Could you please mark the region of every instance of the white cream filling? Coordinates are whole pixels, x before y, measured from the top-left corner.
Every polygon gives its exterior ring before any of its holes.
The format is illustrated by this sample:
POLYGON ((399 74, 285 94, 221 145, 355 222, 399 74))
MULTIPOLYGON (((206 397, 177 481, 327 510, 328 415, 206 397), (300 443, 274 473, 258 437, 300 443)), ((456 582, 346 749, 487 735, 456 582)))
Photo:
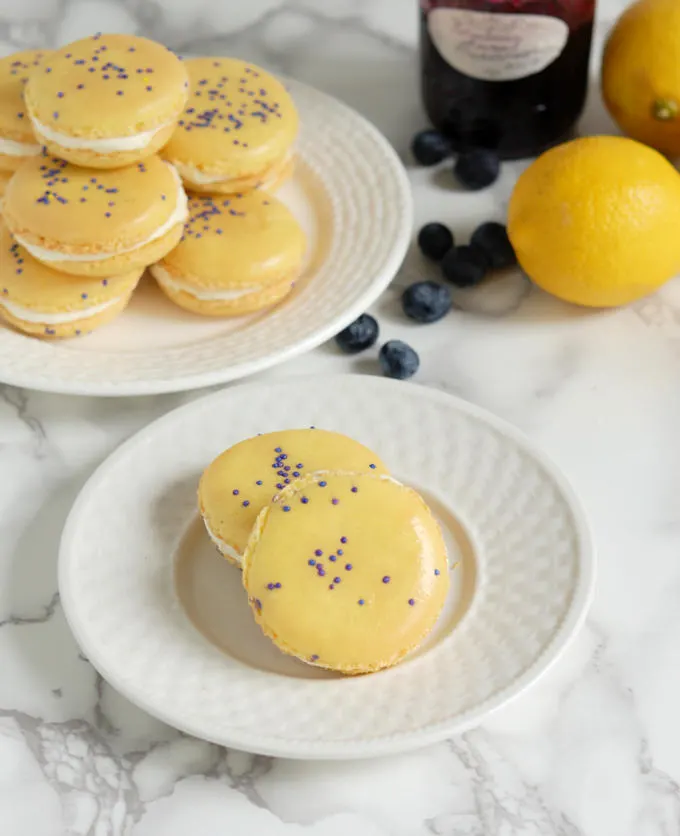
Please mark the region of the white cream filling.
POLYGON ((65 148, 79 150, 89 150, 102 153, 111 153, 141 150, 147 147, 158 133, 174 123, 174 120, 165 123, 153 129, 128 136, 103 138, 90 138, 76 137, 56 131, 41 122, 34 116, 30 115, 35 128, 44 138, 65 148))
POLYGON ((241 565, 243 557, 242 554, 215 535, 208 524, 206 519, 203 518, 204 523, 208 534, 211 540, 222 554, 231 558, 237 563, 241 565))
MULTIPOLYGON (((240 179, 227 175, 216 173, 213 174, 204 172, 192 166, 174 161, 172 162, 185 180, 198 185, 208 185, 216 183, 223 183, 240 179)), ((279 167, 276 165, 276 170, 273 175, 263 182, 264 187, 270 182, 275 182, 279 174, 279 167)), ((290 152, 285 158, 281 165, 281 171, 289 163, 293 156, 290 152)))
POLYGON ((14 140, 4 138, 0 138, 0 154, 8 156, 15 156, 19 157, 26 156, 35 156, 39 154, 42 147, 38 144, 18 142, 14 140))
POLYGON ((120 302, 122 297, 118 297, 101 304, 77 311, 58 313, 42 313, 34 309, 27 308, 0 297, 0 304, 14 317, 25 322, 38 324, 53 325, 68 324, 94 316, 107 310, 120 302))
POLYGON ((228 301, 241 298, 261 291, 261 286, 253 286, 248 288, 235 290, 203 290, 196 287, 177 280, 168 273, 159 263, 150 267, 150 271, 153 276, 162 286, 167 288, 176 292, 184 292, 197 299, 203 301, 228 301))
POLYGON ((108 253, 86 254, 76 254, 59 252, 35 245, 25 240, 22 236, 15 234, 14 238, 27 249, 30 254, 40 261, 67 262, 88 262, 103 261, 115 256, 133 252, 151 243, 164 235, 178 223, 183 223, 188 216, 188 200, 183 188, 178 174, 172 165, 167 164, 171 170, 177 186, 177 195, 175 209, 168 220, 146 239, 131 247, 119 249, 108 253))

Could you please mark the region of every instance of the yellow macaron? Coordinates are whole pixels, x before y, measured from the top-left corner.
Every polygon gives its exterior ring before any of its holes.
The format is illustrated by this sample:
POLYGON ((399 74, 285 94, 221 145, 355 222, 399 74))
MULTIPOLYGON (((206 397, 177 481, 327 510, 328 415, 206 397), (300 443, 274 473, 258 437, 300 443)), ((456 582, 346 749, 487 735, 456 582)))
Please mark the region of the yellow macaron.
POLYGON ((179 242, 187 215, 187 199, 175 169, 156 156, 117 170, 84 169, 54 157, 42 155, 27 162, 14 174, 7 187, 3 201, 3 213, 10 231, 33 256, 54 269, 78 275, 110 276, 142 268, 161 258, 179 242))
POLYGON ((24 88, 30 76, 52 53, 48 51, 31 50, 10 55, 0 59, 0 172, 14 171, 23 161, 40 153, 41 146, 34 134, 24 101, 24 88))
POLYGON ((224 452, 207 467, 200 481, 198 495, 200 511, 210 536, 224 556, 239 565, 254 524, 260 511, 279 493, 302 476, 310 473, 341 468, 358 472, 387 473, 387 469, 375 453, 360 443, 339 433, 311 428, 280 431, 259 435, 239 443, 224 452))
POLYGON ((164 46, 142 37, 117 34, 98 34, 72 43, 53 53, 37 72, 32 74, 25 88, 25 102, 36 136, 55 155, 83 166, 101 168, 118 167, 136 162, 156 152, 168 141, 186 101, 188 90, 188 77, 182 61, 164 46))
POLYGON ((151 272, 167 296, 178 305, 193 312, 210 316, 239 316, 271 306, 288 294, 300 273, 306 247, 305 234, 288 208, 276 198, 259 189, 243 195, 229 196, 193 196, 189 202, 189 215, 182 241, 157 264, 151 267, 151 272))
POLYGON ((174 133, 162 154, 175 164, 190 191, 233 194, 259 187, 274 189, 292 172, 292 147, 298 131, 298 115, 294 104, 284 85, 263 69, 244 61, 226 58, 199 58, 185 62, 190 78, 190 96, 174 133))
POLYGON ((115 318, 126 306, 142 272, 138 270, 105 279, 70 275, 53 270, 34 259, 26 249, 13 239, 5 224, 0 221, 0 317, 17 329, 31 335, 47 338, 60 338, 77 336, 88 333, 115 318))
POLYGON ((427 505, 416 492, 385 475, 341 473, 313 474, 293 484, 260 513, 245 551, 243 579, 255 617, 264 633, 284 652, 318 666, 348 674, 368 673, 393 665, 421 643, 431 631, 443 607, 449 587, 446 547, 439 527, 427 505))

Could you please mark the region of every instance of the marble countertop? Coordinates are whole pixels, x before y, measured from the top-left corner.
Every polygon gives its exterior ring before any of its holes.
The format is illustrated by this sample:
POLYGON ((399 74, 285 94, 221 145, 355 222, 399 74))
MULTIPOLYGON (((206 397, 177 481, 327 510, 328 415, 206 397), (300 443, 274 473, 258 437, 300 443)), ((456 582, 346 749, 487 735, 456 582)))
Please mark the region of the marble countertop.
MULTIPOLYGON (((420 382, 449 390, 514 422, 544 447, 567 472, 589 511, 599 552, 599 583, 589 621, 567 654, 537 686, 481 728, 420 752, 373 762, 325 764, 273 760, 225 750, 178 733, 144 714, 112 690, 82 657, 66 625, 56 589, 56 547, 69 506, 94 468, 122 441, 151 420, 201 393, 115 401, 51 396, 0 386, 0 833, 4 836, 195 836, 218 834, 353 836, 671 836, 680 835, 680 560, 680 284, 672 283, 651 300, 612 313, 589 313, 569 308, 513 279, 459 298, 462 309, 429 329, 405 325, 394 304, 399 287, 422 275, 425 266, 412 253, 392 289, 377 306, 386 336, 407 338, 422 354, 420 382)), ((404 154, 411 134, 423 124, 417 98, 414 0, 0 0, 0 48, 5 52, 41 44, 56 45, 98 30, 142 32, 186 52, 238 54, 321 87, 359 108, 404 154)), ((352 364, 326 347, 260 377, 348 370, 352 364)), ((448 194, 431 186, 426 173, 412 171, 418 223, 445 216, 448 194)), ((610 130, 595 91, 583 120, 586 131, 610 130)), ((499 215, 512 186, 514 169, 507 166, 489 209, 499 215)), ((600 0, 601 32, 626 2, 600 0)))

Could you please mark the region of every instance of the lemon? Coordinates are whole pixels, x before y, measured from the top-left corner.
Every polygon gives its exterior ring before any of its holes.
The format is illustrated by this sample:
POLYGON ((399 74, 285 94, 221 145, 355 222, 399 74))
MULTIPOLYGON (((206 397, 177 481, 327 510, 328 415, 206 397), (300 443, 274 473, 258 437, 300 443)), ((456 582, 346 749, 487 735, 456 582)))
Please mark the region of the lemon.
POLYGON ((680 0, 639 0, 624 13, 614 28, 605 49, 602 72, 602 86, 605 102, 612 116, 626 134, 657 149, 670 156, 680 156, 680 0))
POLYGON ((559 298, 584 306, 611 307, 628 303, 652 292, 680 271, 680 175, 661 154, 633 140, 620 137, 599 136, 575 140, 551 149, 536 160, 520 177, 512 194, 509 207, 508 232, 521 266, 536 284, 559 298))

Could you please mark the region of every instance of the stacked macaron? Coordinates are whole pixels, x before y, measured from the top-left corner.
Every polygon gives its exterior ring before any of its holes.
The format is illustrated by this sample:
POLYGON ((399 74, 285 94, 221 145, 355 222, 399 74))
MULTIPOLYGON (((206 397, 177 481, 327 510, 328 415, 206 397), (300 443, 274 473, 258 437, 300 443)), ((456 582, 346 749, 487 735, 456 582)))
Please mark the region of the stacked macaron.
POLYGON ((0 264, 0 317, 19 330, 47 338, 85 334, 123 310, 144 270, 150 266, 166 296, 189 311, 215 316, 236 316, 273 305, 288 293, 300 271, 305 248, 304 234, 287 208, 260 186, 283 180, 292 168, 291 148, 297 129, 297 113, 283 85, 255 66, 229 59, 201 59, 183 62, 166 47, 142 37, 98 34, 52 52, 28 51, 0 60, 0 194, 2 198, 1 247, 8 252, 0 264), (197 193, 189 202, 185 189, 197 193))
POLYGON ((160 154, 177 168, 190 195, 189 217, 182 242, 150 271, 170 300, 191 312, 209 316, 239 316, 271 307, 288 295, 301 271, 306 245, 304 233, 290 210, 270 192, 289 178, 293 169, 292 147, 298 131, 298 115, 294 104, 284 85, 261 68, 241 60, 222 58, 201 58, 185 61, 190 83, 189 96, 176 129, 160 154))
POLYGON ((143 271, 179 243, 187 215, 187 198, 175 168, 155 154, 171 136, 188 95, 188 76, 182 62, 164 46, 138 36, 96 35, 75 42, 53 53, 22 53, 0 62, 0 167, 12 172, 3 192, 0 246, 5 255, 0 264, 0 313, 9 324, 26 333, 47 338, 77 336, 109 321, 124 309, 143 271))
POLYGON ((432 630, 442 610, 449 587, 447 553, 439 525, 420 495, 390 476, 385 466, 369 449, 344 435, 313 428, 263 434, 234 445, 209 464, 199 484, 199 508, 208 533, 222 555, 243 569, 243 582, 254 617, 265 634, 284 652, 310 664, 346 674, 366 673, 392 666, 420 644, 432 630))

